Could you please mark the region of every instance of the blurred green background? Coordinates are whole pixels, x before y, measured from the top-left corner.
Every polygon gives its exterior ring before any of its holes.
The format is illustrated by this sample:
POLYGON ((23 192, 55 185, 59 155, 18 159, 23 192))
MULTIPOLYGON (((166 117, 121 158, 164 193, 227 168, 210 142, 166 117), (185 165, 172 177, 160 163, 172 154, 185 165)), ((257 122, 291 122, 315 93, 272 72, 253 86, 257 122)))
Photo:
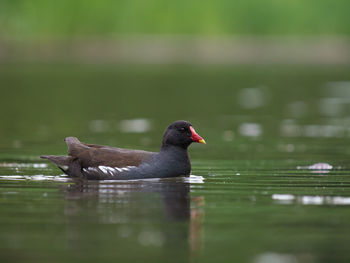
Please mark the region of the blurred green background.
POLYGON ((187 0, 171 1, 145 0, 103 0, 99 1, 89 0, 67 0, 55 1, 35 0, 31 1, 23 0, 1 0, 0 5, 0 33, 2 37, 19 38, 56 37, 60 38, 82 36, 92 36, 113 37, 121 35, 138 34, 160 34, 164 35, 175 34, 208 35, 338 35, 350 35, 350 19, 349 15, 350 3, 346 0, 311 0, 305 1, 247 0, 220 0, 216 1, 206 0, 185 1, 187 0))
POLYGON ((5 262, 136 262, 220 262, 283 263, 350 262, 349 246, 350 240, 350 172, 350 40, 350 1, 333 0, 164 1, 22 0, 0 0, 0 233, 0 253, 5 262), (195 181, 145 182, 87 182, 81 186, 70 181, 53 165, 39 159, 41 154, 66 154, 65 136, 76 136, 84 142, 155 151, 159 150, 162 134, 167 125, 179 118, 191 121, 199 134, 205 138, 207 145, 191 145, 190 152, 195 181), (329 168, 313 170, 309 167, 318 162, 329 168))

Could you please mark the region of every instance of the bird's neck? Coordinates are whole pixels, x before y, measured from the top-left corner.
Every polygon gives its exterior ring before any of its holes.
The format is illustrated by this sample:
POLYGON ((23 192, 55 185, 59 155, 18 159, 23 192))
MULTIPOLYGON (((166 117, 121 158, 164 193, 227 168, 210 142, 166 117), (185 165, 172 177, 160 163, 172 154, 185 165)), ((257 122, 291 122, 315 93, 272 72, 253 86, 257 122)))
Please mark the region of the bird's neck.
POLYGON ((187 150, 188 146, 178 146, 169 144, 165 144, 163 143, 161 148, 160 151, 161 152, 167 153, 171 152, 175 154, 182 154, 187 153, 187 150))
POLYGON ((171 145, 167 145, 166 147, 162 147, 160 151, 161 155, 165 157, 167 159, 169 158, 173 160, 175 159, 182 162, 189 162, 189 157, 187 149, 187 147, 183 147, 171 145))
POLYGON ((162 147, 160 152, 158 156, 162 162, 168 165, 173 167, 174 169, 178 169, 181 174, 185 175, 189 175, 191 170, 191 165, 189 155, 187 150, 187 146, 186 148, 180 147, 179 146, 167 145, 167 147, 162 147))

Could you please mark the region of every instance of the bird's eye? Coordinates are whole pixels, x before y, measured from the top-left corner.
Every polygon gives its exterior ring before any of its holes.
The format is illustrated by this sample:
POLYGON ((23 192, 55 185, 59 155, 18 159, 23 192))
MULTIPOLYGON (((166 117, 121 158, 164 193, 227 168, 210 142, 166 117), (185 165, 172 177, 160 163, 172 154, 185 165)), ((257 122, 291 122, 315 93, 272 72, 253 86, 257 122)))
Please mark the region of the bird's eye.
POLYGON ((183 127, 182 127, 179 129, 181 132, 185 132, 187 130, 183 127))

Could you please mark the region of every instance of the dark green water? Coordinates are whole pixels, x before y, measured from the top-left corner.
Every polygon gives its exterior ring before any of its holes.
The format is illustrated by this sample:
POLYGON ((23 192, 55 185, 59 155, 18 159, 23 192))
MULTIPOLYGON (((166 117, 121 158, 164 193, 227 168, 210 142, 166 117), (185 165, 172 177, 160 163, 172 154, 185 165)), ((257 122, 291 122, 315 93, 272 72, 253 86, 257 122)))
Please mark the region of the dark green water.
POLYGON ((128 67, 85 65, 12 64, 0 66, 0 250, 1 262, 250 262, 255 263, 350 262, 350 147, 350 68, 328 67, 313 68, 259 67, 228 68, 212 67, 128 67), (199 134, 207 140, 207 145, 191 145, 192 177, 162 180, 119 182, 75 182, 61 175, 59 169, 37 158, 41 154, 63 154, 67 151, 62 138, 75 135, 85 142, 156 151, 159 147, 162 133, 167 125, 178 118, 191 121, 199 134))

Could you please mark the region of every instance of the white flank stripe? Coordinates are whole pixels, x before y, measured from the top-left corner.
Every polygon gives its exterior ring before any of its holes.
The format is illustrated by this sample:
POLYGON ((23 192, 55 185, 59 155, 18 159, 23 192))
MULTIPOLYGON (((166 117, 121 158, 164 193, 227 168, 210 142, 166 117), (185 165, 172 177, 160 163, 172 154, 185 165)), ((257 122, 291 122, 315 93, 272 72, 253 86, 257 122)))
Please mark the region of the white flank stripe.
POLYGON ((108 173, 107 167, 105 166, 99 166, 98 168, 104 173, 108 173))
POLYGON ((101 172, 105 174, 108 174, 113 175, 119 172, 128 171, 133 168, 136 168, 136 166, 129 166, 118 168, 120 167, 116 167, 102 166, 103 165, 96 167, 91 167, 83 168, 83 171, 86 172, 101 172))

